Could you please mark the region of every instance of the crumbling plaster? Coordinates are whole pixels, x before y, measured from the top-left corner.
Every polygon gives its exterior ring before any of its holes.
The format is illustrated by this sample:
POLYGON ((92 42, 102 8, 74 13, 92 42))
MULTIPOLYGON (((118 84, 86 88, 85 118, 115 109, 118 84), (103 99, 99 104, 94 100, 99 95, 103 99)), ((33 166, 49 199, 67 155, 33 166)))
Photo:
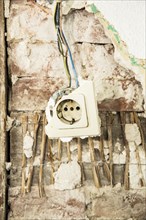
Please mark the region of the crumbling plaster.
POLYGON ((143 94, 146 98, 146 51, 144 46, 145 44, 145 35, 146 31, 145 22, 145 16, 146 12, 145 1, 122 1, 124 0, 116 1, 109 0, 108 2, 103 0, 101 1, 86 1, 84 0, 79 3, 75 1, 69 1, 64 4, 64 14, 68 13, 72 8, 80 8, 85 7, 88 12, 94 13, 99 20, 103 26, 106 34, 111 40, 115 47, 115 51, 114 56, 115 60, 125 67, 126 67, 134 71, 138 80, 142 83, 143 87, 143 94))
MULTIPOLYGON (((76 13, 69 10, 76 7, 77 2, 68 1, 63 8, 64 19, 64 23, 63 27, 67 38, 69 42, 79 77, 86 79, 90 79, 94 80, 97 94, 97 99, 98 103, 105 103, 109 100, 118 100, 123 99, 123 107, 130 110, 132 109, 142 111, 143 109, 143 90, 141 84, 141 80, 137 81, 137 71, 136 73, 127 68, 121 66, 115 61, 114 56, 116 48, 124 48, 122 43, 118 46, 113 40, 114 48, 112 46, 110 38, 113 39, 113 37, 107 38, 105 28, 98 13, 97 9, 92 10, 93 4, 91 5, 81 1, 78 5, 76 13)), ((26 5, 17 4, 13 3, 11 7, 10 16, 8 22, 8 34, 7 38, 9 43, 9 65, 13 85, 10 106, 10 110, 22 110, 26 108, 26 101, 28 98, 28 94, 32 94, 37 88, 32 85, 30 87, 29 76, 34 84, 38 85, 39 94, 41 89, 41 88, 37 83, 36 77, 39 76, 42 81, 46 78, 45 82, 58 78, 60 82, 54 84, 53 91, 67 85, 67 80, 63 68, 63 64, 56 45, 56 36, 55 29, 53 26, 53 13, 52 8, 48 8, 47 13, 35 5, 30 3, 26 5), (26 79, 25 86, 21 86, 22 84, 26 79)), ((52 87, 48 87, 48 94, 42 93, 44 98, 42 99, 37 96, 37 90, 36 93, 36 99, 43 104, 36 108, 36 102, 32 101, 29 105, 29 109, 38 110, 45 109, 47 101, 52 93, 52 87)))
MULTIPOLYGON (((34 1, 17 1, 13 0, 7 25, 8 33, 7 37, 8 43, 9 65, 10 76, 12 83, 12 90, 10 96, 9 109, 11 113, 11 117, 15 118, 21 123, 10 130, 11 148, 11 158, 12 164, 10 180, 9 201, 11 205, 11 209, 9 215, 9 219, 14 220, 18 219, 24 220, 32 218, 37 219, 47 219, 48 217, 52 219, 88 219, 92 220, 99 219, 112 219, 119 218, 120 220, 129 219, 145 220, 145 187, 140 188, 141 184, 140 179, 146 181, 145 170, 146 172, 145 156, 140 133, 138 126, 134 123, 127 123, 125 130, 130 150, 130 164, 129 168, 130 176, 130 191, 124 191, 122 186, 123 182, 123 170, 126 160, 126 150, 121 141, 121 133, 118 133, 118 122, 113 125, 114 136, 116 137, 113 155, 113 164, 117 166, 114 172, 116 185, 112 189, 104 175, 102 169, 100 171, 103 187, 98 189, 93 186, 92 167, 88 143, 83 140, 82 153, 82 159, 86 176, 86 180, 82 181, 81 168, 77 162, 77 151, 78 147, 76 141, 71 142, 70 150, 71 152, 71 161, 68 162, 65 144, 62 149, 62 157, 60 162, 58 158, 58 144, 57 140, 52 140, 52 155, 47 151, 46 160, 44 164, 44 181, 46 197, 40 199, 38 192, 38 170, 40 165, 41 127, 38 134, 37 153, 33 166, 35 171, 31 193, 21 197, 20 189, 22 177, 22 148, 28 150, 32 151, 32 143, 29 143, 30 149, 25 148, 22 131, 21 117, 23 113, 29 114, 33 115, 34 111, 41 111, 45 109, 49 98, 54 92, 60 88, 67 86, 67 82, 61 58, 58 51, 56 43, 56 33, 53 25, 53 15, 54 5, 40 8, 40 6, 32 3, 34 1), (66 169, 67 171, 66 176, 62 171, 66 169), (53 167, 51 161, 51 156, 53 159, 53 167), (55 183, 52 185, 54 176, 55 183)), ((137 67, 131 68, 131 62, 128 57, 127 49, 123 48, 123 43, 119 45, 112 32, 108 34, 107 22, 98 11, 91 2, 79 1, 69 1, 63 3, 63 28, 70 45, 76 68, 80 77, 94 80, 98 102, 101 103, 106 100, 121 100, 124 96, 128 108, 139 110, 143 110, 143 101, 141 80, 137 80, 135 71, 137 67), (120 60, 117 60, 115 54, 119 49, 120 60)), ((93 139, 98 165, 100 165, 100 156, 99 158, 100 144, 99 139, 93 139)), ((106 134, 104 141, 104 146, 105 160, 109 163, 109 145, 106 134)), ((29 119, 28 128, 30 135, 34 128, 33 121, 29 119)), ((27 176, 30 167, 26 167, 27 176)), ((141 71, 137 74, 141 77, 141 71)))
MULTIPOLYGON (((53 26, 53 13, 52 6, 46 9, 47 12, 43 10, 35 4, 30 3, 22 4, 14 1, 12 5, 7 25, 8 25, 8 33, 7 38, 8 42, 9 64, 10 75, 12 80, 12 92, 10 97, 9 108, 12 111, 29 111, 44 110, 47 102, 52 93, 63 86, 67 86, 67 81, 63 69, 62 61, 57 48, 56 41, 56 34, 55 29, 53 26)), ((98 104, 105 100, 117 100, 124 97, 127 103, 130 103, 128 108, 131 104, 134 110, 143 110, 143 101, 141 84, 135 78, 135 73, 123 67, 116 62, 113 55, 114 53, 114 47, 111 43, 111 41, 106 35, 98 17, 94 16, 94 13, 99 14, 95 6, 82 1, 80 3, 69 1, 68 3, 64 2, 63 10, 64 18, 64 26, 63 26, 66 36, 69 41, 74 58, 76 69, 80 76, 85 79, 91 79, 94 81, 96 90, 98 104), (80 10, 70 11, 71 8, 76 8, 80 10)), ((116 161, 120 160, 125 161, 125 156, 124 152, 118 157, 114 155, 116 161), (123 159, 118 158, 122 155, 123 159)))

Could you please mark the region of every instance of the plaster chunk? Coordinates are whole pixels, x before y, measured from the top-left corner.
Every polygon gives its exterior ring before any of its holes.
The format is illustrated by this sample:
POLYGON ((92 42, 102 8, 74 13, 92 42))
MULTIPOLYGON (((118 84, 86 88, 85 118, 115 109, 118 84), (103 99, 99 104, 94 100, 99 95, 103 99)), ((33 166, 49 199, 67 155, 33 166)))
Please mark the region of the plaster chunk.
POLYGON ((140 178, 137 164, 129 164, 129 172, 130 184, 130 188, 134 188, 133 189, 135 188, 139 188, 140 186, 140 178))
POLYGON ((130 163, 133 164, 137 164, 138 160, 137 162, 136 152, 130 152, 130 163))
POLYGON ((129 149, 131 153, 134 153, 136 151, 136 147, 135 142, 131 141, 133 142, 129 142, 129 149))
POLYGON ((104 152, 105 156, 109 155, 109 149, 108 148, 104 148, 104 152))
MULTIPOLYGON (((140 156, 140 162, 141 162, 141 164, 145 165, 145 169, 146 169, 146 154, 145 154, 145 150, 141 147, 138 148, 139 156, 140 156)), ((145 173, 146 174, 146 173, 145 173)), ((146 176, 146 175, 145 175, 146 176)))
POLYGON ((9 171, 11 170, 12 164, 11 162, 7 162, 5 163, 6 167, 6 170, 9 171))
POLYGON ((35 156, 33 164, 33 166, 40 166, 40 162, 41 158, 40 160, 40 154, 39 156, 35 156))
POLYGON ((116 164, 125 164, 126 158, 126 154, 125 150, 121 153, 115 153, 114 151, 113 156, 113 163, 116 164))
POLYGON ((74 189, 78 186, 82 185, 81 184, 81 169, 78 163, 75 160, 67 163, 62 163, 59 168, 57 172, 56 172, 54 177, 55 181, 54 185, 55 189, 61 190, 74 189))
POLYGON ((117 188, 121 188, 122 187, 121 183, 118 183, 113 187, 117 188))
POLYGON ((139 129, 136 123, 134 124, 126 124, 125 126, 125 130, 126 138, 128 142, 134 142, 137 144, 135 145, 140 145, 141 143, 141 138, 139 129))
POLYGON ((143 178, 144 178, 144 181, 146 181, 146 166, 145 153, 141 146, 136 146, 135 142, 131 142, 129 143, 130 155, 130 162, 129 167, 130 183, 130 187, 133 188, 137 188, 141 186, 140 183, 140 179, 143 178), (138 157, 137 155, 138 153, 139 155, 138 157), (139 167, 140 165, 140 169, 139 167), (139 160, 138 158, 139 157, 139 160))
POLYGON ((32 156, 32 150, 34 139, 33 140, 32 135, 31 137, 28 131, 27 131, 26 135, 24 137, 23 142, 23 146, 24 154, 25 154, 27 158, 31 158, 32 156))
POLYGON ((88 151, 85 152, 84 150, 82 153, 82 161, 87 163, 91 163, 90 152, 88 151))

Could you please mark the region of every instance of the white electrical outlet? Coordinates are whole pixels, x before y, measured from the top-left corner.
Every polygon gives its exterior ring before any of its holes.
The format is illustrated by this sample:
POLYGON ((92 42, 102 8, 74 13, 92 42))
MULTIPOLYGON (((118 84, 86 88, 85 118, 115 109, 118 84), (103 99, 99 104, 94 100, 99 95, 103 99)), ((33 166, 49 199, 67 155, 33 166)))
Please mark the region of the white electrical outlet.
POLYGON ((56 128, 63 129, 67 129, 80 128, 87 127, 87 120, 86 107, 85 102, 84 95, 80 94, 74 94, 73 92, 70 94, 62 97, 56 105, 54 109, 54 122, 56 126, 56 128))
POLYGON ((48 122, 47 126, 46 127, 46 134, 47 134, 49 138, 75 137, 88 136, 99 136, 100 134, 100 120, 98 115, 97 104, 95 97, 94 86, 92 81, 83 81, 81 85, 81 86, 74 90, 69 92, 66 94, 62 92, 61 93, 61 97, 57 98, 56 99, 56 100, 52 102, 52 100, 48 102, 48 105, 46 109, 46 114, 48 122))
POLYGON ((82 115, 82 112, 80 104, 75 101, 76 100, 70 99, 64 99, 66 100, 61 100, 61 101, 58 105, 56 109, 57 115, 60 121, 61 120, 63 123, 67 124, 72 125, 80 120, 82 115))

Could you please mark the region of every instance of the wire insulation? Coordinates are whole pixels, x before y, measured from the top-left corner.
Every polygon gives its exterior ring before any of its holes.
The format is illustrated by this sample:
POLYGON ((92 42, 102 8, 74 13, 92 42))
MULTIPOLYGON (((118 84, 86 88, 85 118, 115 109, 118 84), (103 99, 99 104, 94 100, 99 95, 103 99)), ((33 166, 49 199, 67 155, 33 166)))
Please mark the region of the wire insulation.
POLYGON ((55 8, 54 19, 55 27, 57 31, 57 39, 58 49, 63 58, 63 60, 65 71, 69 81, 69 87, 73 86, 72 85, 72 80, 69 68, 68 61, 68 53, 69 55, 70 60, 74 75, 76 82, 76 87, 80 86, 79 85, 78 77, 73 60, 71 51, 64 34, 61 27, 61 22, 62 18, 61 13, 61 1, 57 2, 55 8), (65 49, 66 47, 66 51, 65 49))

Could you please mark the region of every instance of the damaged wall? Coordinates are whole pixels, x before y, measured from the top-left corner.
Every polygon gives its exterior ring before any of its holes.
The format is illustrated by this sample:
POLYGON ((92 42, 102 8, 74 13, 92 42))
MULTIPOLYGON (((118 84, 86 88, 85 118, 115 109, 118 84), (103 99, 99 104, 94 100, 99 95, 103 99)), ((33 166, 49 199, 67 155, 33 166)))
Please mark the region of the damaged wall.
POLYGON ((56 33, 53 24, 53 6, 46 7, 42 7, 32 1, 22 1, 12 0, 11 2, 9 18, 7 20, 8 65, 10 82, 9 107, 10 116, 14 119, 13 125, 10 129, 10 160, 12 164, 10 175, 9 199, 10 209, 8 219, 12 220, 41 219, 88 219, 92 220, 97 219, 132 219, 145 220, 145 186, 146 178, 145 147, 146 139, 145 135, 146 120, 143 118, 139 118, 137 112, 143 112, 144 108, 143 88, 140 81, 137 80, 135 72, 120 65, 114 58, 115 47, 110 38, 106 34, 103 26, 97 16, 85 9, 85 3, 81 2, 76 9, 68 10, 67 5, 64 5, 63 12, 63 26, 66 37, 70 45, 78 75, 84 79, 92 79, 95 84, 98 106, 102 123, 101 130, 101 137, 94 138, 92 141, 87 139, 83 140, 75 139, 69 144, 63 143, 58 140, 46 140, 44 136, 43 129, 45 122, 43 116, 43 112, 51 95, 60 88, 67 86, 67 79, 65 74, 61 56, 59 54, 56 42, 56 33), (35 157, 24 160, 23 148, 28 146, 27 141, 29 141, 30 149, 36 140, 37 137, 35 157), (98 190, 94 185, 93 171, 95 167, 98 174, 100 188, 98 190), (96 166, 94 167, 90 157, 90 151, 93 146, 95 150, 96 166), (45 159, 41 158, 42 146, 45 146, 45 159), (123 184, 126 188, 127 181, 129 181, 130 190, 126 192, 123 188, 123 184), (125 179, 125 174, 128 165, 128 171, 129 179, 125 179), (43 179, 40 173, 43 167, 43 179), (27 190, 31 192, 21 196, 27 190), (45 198, 38 198, 43 195, 45 194, 45 198), (26 190, 24 185, 28 183, 26 190), (129 154, 128 162, 126 155, 129 154), (125 113, 118 113, 123 110, 125 113))
MULTIPOLYGON (((10 110, 26 110, 28 105, 29 110, 40 110, 45 109, 46 103, 50 95, 56 90, 66 85, 66 78, 63 69, 63 64, 55 42, 56 38, 56 34, 53 25, 52 11, 51 10, 48 16, 44 11, 40 10, 38 15, 36 12, 38 6, 24 6, 22 5, 16 10, 12 4, 12 14, 16 11, 14 18, 10 16, 8 22, 9 30, 8 34, 9 48, 9 64, 10 72, 12 72, 12 82, 13 84, 10 102, 10 110), (49 84, 50 80, 54 80, 52 90, 52 87, 47 88, 47 84, 49 84), (32 94, 36 96, 31 99, 31 95, 28 100, 28 94, 32 94), (23 83, 26 79, 25 86, 21 86, 23 83), (42 105, 37 106, 37 103, 42 103, 42 105), (29 24, 26 22, 29 18, 29 24), (51 90, 46 93, 47 89, 51 90), (28 102, 24 102, 26 98, 28 102), (53 78, 58 79, 57 81, 53 78)), ((143 110, 143 103, 142 86, 139 81, 136 80, 134 72, 124 68, 114 61, 114 49, 110 40, 105 36, 103 28, 93 14, 89 13, 81 8, 80 10, 71 12, 68 15, 64 16, 64 29, 66 36, 70 43, 72 53, 75 61, 75 65, 78 73, 82 78, 94 80, 96 88, 99 109, 108 104, 109 109, 117 111, 127 109, 141 111, 143 110), (117 106, 114 106, 116 100, 117 106), (72 33, 71 37, 69 33, 72 33)))

